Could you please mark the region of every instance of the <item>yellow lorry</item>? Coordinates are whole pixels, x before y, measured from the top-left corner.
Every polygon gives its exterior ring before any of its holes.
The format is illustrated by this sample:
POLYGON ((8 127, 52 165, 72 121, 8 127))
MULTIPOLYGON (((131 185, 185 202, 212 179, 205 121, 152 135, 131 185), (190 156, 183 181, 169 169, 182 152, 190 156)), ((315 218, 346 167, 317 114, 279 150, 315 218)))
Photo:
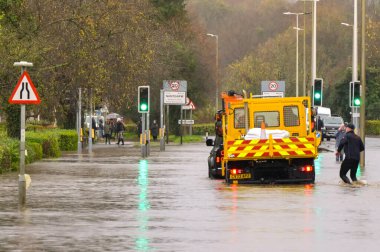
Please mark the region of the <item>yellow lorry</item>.
POLYGON ((320 140, 314 129, 314 119, 309 97, 265 97, 249 95, 239 95, 232 91, 222 94, 222 100, 223 114, 222 119, 223 141, 223 151, 221 175, 225 178, 227 183, 315 183, 315 170, 314 161, 317 157, 320 140))

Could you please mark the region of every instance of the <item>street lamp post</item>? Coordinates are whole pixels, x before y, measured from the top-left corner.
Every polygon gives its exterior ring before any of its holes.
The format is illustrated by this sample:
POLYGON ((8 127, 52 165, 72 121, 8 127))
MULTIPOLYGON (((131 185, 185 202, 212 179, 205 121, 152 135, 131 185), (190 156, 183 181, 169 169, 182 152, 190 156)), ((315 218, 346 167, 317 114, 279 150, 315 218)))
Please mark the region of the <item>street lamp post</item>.
MULTIPOLYGON (((362 98, 360 109, 360 115, 361 113, 360 122, 360 135, 362 139, 364 144, 365 144, 365 132, 366 134, 365 125, 366 117, 365 113, 366 109, 366 0, 361 0, 361 55, 361 85, 362 89, 361 100, 362 98)), ((362 153, 361 151, 360 163, 360 167, 363 168, 365 167, 365 151, 363 151, 362 153)))
POLYGON ((314 83, 314 81, 316 78, 316 56, 317 38, 316 40, 317 35, 316 30, 317 32, 317 2, 320 0, 297 0, 300 1, 304 1, 304 2, 308 1, 308 2, 312 1, 313 3, 313 8, 312 12, 313 16, 312 38, 312 79, 312 83, 314 83))
MULTIPOLYGON (((357 61, 355 61, 355 53, 357 50, 355 46, 356 45, 355 40, 355 35, 353 37, 352 55, 352 82, 356 81, 357 79, 355 72, 357 72, 355 69, 357 65, 357 61)), ((357 122, 356 124, 354 115, 355 111, 355 107, 353 106, 352 106, 351 111, 351 120, 354 124, 357 128, 358 127, 357 122)), ((352 27, 353 29, 353 34, 355 34, 355 33, 354 25, 353 25, 346 23, 342 23, 340 24, 348 27, 352 27)), ((351 101, 349 101, 349 104, 351 104, 351 101)), ((353 90, 349 91, 352 92, 352 91, 353 90)), ((349 98, 352 99, 352 97, 349 98)))
POLYGON ((299 47, 298 36, 299 30, 304 30, 298 27, 298 14, 297 16, 297 27, 293 27, 296 31, 296 38, 297 36, 296 43, 296 97, 300 96, 299 95, 299 76, 298 71, 299 73, 298 68, 299 65, 298 60, 298 53, 299 47))
MULTIPOLYGON (((296 30, 296 97, 300 96, 299 95, 299 73, 298 69, 299 65, 298 60, 299 42, 299 30, 304 30, 300 28, 299 27, 299 16, 309 14, 304 12, 302 13, 284 12, 283 14, 286 15, 295 15, 296 17, 296 27, 292 27, 296 30)), ((305 95, 305 88, 304 86, 303 95, 305 95)))
MULTIPOLYGON (((354 82, 358 81, 358 53, 357 32, 357 0, 354 0, 354 21, 353 25, 346 23, 340 23, 343 25, 348 27, 352 27, 353 31, 353 38, 352 59, 352 82, 354 82)), ((356 131, 359 132, 360 128, 359 117, 360 119, 359 112, 359 108, 355 107, 352 107, 351 116, 352 121, 356 127, 356 131)))
POLYGON ((216 40, 216 63, 215 76, 216 80, 215 87, 215 105, 216 113, 218 110, 218 102, 219 84, 219 56, 218 47, 219 49, 218 35, 213 34, 209 33, 207 33, 207 36, 214 37, 216 40))

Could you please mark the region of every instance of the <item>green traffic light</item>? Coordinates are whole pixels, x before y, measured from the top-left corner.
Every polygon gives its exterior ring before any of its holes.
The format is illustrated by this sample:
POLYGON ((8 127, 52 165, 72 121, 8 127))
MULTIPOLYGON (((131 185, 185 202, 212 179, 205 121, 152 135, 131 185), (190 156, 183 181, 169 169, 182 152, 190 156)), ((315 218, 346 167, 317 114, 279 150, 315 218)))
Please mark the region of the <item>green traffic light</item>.
POLYGON ((359 106, 361 103, 360 98, 359 100, 358 98, 354 100, 354 104, 357 106, 359 106))
POLYGON ((321 94, 319 93, 315 93, 315 96, 314 94, 315 99, 319 100, 321 98, 321 94))
POLYGON ((147 111, 148 107, 146 103, 142 103, 141 105, 140 103, 140 110, 143 111, 147 111))

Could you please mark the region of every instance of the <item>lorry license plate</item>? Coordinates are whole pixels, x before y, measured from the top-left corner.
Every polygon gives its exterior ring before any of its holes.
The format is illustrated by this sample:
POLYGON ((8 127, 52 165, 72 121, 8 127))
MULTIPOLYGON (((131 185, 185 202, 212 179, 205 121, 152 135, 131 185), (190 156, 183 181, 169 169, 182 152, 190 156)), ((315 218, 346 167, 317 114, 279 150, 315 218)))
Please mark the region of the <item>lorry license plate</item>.
POLYGON ((247 179, 251 178, 251 173, 247 173, 243 174, 230 174, 230 179, 247 179))

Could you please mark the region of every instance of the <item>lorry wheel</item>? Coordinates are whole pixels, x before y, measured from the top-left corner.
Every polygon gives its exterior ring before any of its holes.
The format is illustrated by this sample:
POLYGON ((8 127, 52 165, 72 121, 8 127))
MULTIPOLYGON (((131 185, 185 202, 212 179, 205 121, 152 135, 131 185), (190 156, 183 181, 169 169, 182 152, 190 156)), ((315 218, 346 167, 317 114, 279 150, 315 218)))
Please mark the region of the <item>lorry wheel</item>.
POLYGON ((209 166, 208 172, 208 176, 210 179, 214 179, 215 178, 212 172, 211 166, 210 168, 209 166))
POLYGON ((208 176, 209 178, 213 178, 212 171, 212 162, 210 157, 208 157, 208 176))

